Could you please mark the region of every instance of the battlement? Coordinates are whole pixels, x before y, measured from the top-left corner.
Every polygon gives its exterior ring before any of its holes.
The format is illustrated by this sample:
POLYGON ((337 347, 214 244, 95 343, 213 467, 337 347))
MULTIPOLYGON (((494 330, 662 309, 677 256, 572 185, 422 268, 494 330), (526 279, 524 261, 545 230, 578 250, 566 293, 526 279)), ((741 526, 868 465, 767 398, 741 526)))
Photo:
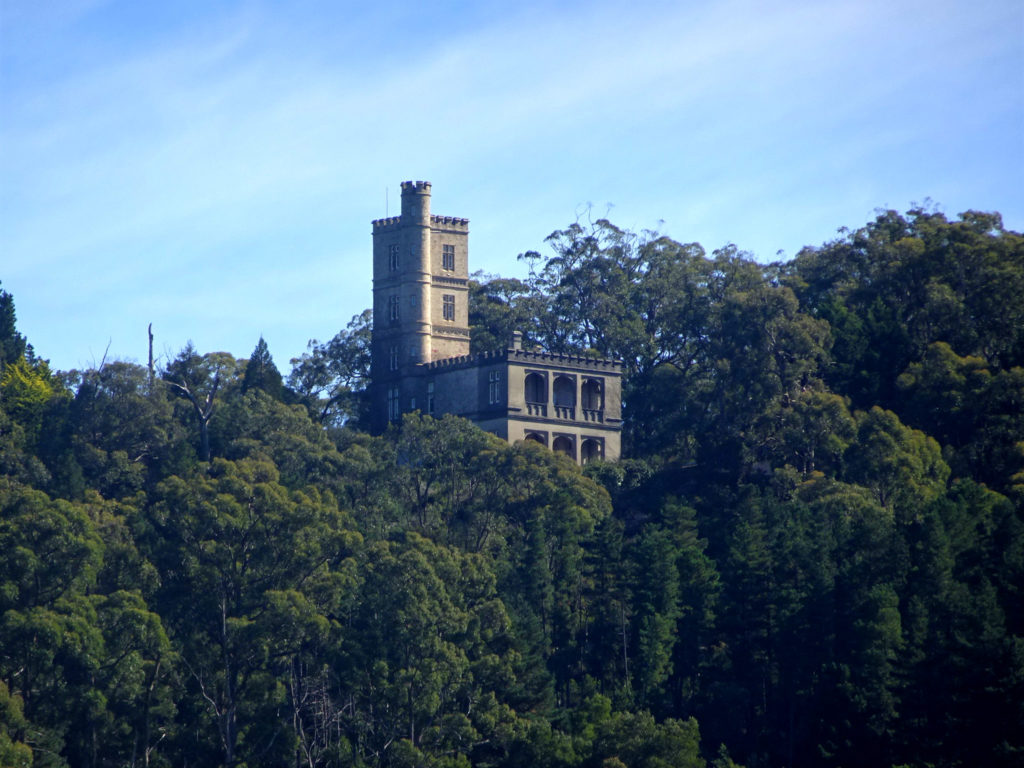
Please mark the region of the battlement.
POLYGON ((401 222, 401 216, 395 216, 374 220, 372 222, 373 230, 376 231, 400 226, 401 222))
MULTIPOLYGON (((430 215, 430 224, 434 227, 468 232, 469 224, 469 220, 465 218, 448 216, 430 215)), ((399 227, 403 222, 402 216, 393 216, 372 221, 373 230, 375 231, 399 227)))
POLYGON ((448 369, 474 367, 483 363, 507 359, 507 350, 498 350, 441 359, 418 364, 417 369, 433 371, 448 369))
POLYGON ((464 218, 447 216, 430 215, 430 224, 435 227, 444 227, 448 229, 452 229, 468 231, 469 220, 464 218))
POLYGON ((518 349, 509 349, 504 352, 510 360, 535 364, 565 367, 580 370, 605 371, 611 373, 621 373, 622 364, 614 360, 567 354, 554 354, 518 349))
POLYGON ((431 186, 430 182, 420 181, 406 181, 401 183, 401 216, 405 225, 421 226, 429 225, 430 219, 430 208, 431 186))
POLYGON ((621 374, 622 364, 613 360, 562 354, 553 354, 517 349, 505 349, 436 360, 418 364, 418 368, 432 371, 475 366, 498 360, 565 368, 581 371, 598 371, 613 375, 621 374))
POLYGON ((430 194, 431 183, 428 181, 404 181, 400 183, 401 190, 403 195, 409 193, 430 194))

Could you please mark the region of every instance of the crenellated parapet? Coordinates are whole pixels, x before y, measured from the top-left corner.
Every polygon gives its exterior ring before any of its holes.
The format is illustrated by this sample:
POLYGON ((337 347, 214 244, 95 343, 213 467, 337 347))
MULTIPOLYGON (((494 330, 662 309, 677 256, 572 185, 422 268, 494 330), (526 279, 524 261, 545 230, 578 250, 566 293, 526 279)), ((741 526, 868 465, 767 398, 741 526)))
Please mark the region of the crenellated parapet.
POLYGON ((404 181, 400 183, 400 187, 403 193, 413 193, 430 194, 431 184, 429 181, 418 181, 404 181))
POLYGON ((460 356, 441 359, 420 364, 418 368, 429 371, 445 370, 474 367, 481 363, 507 359, 508 350, 498 350, 494 351, 460 356))
POLYGON ((510 349, 505 351, 509 360, 518 362, 547 365, 616 373, 620 373, 622 369, 622 364, 614 360, 567 354, 555 354, 519 349, 510 349))
MULTIPOLYGON (((469 226, 469 220, 465 218, 448 216, 430 215, 430 224, 434 228, 465 232, 468 232, 469 226)), ((372 222, 374 232, 400 227, 403 221, 402 216, 391 217, 374 220, 372 222)))
POLYGON ((388 229, 400 227, 402 220, 401 216, 395 216, 371 221, 374 233, 388 229))
POLYGON ((440 229, 441 228, 455 231, 468 232, 469 220, 465 218, 447 216, 431 215, 430 219, 430 223, 432 227, 440 229))
POLYGON ((449 369, 463 367, 472 367, 480 364, 497 361, 505 361, 523 364, 539 365, 612 374, 621 374, 622 364, 614 360, 566 354, 555 354, 511 348, 442 359, 420 364, 419 368, 427 370, 449 369))

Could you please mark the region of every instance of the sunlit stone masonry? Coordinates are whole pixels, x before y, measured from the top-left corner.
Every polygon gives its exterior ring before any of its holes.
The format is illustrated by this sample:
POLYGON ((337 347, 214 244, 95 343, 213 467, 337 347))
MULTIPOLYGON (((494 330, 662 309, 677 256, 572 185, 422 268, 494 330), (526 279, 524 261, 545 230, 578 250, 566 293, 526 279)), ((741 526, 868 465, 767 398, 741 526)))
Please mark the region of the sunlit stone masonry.
POLYGON ((522 349, 520 333, 516 333, 506 348, 471 355, 468 310, 469 288, 468 219, 434 215, 430 213, 431 183, 407 181, 401 184, 401 215, 373 221, 373 318, 371 378, 371 428, 378 433, 414 409, 429 415, 457 414, 510 442, 532 439, 583 464, 596 459, 618 460, 621 446, 621 366, 618 362, 573 355, 554 355, 522 349))

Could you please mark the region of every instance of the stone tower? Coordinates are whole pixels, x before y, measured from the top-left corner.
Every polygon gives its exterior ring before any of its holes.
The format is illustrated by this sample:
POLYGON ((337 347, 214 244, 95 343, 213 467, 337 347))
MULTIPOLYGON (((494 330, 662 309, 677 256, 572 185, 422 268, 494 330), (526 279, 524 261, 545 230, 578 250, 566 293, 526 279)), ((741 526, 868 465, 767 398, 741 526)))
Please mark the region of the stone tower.
POLYGON ((595 460, 618 460, 621 446, 621 363, 570 354, 552 354, 522 348, 521 334, 514 334, 508 347, 470 354, 468 319, 468 220, 431 215, 429 182, 403 182, 401 216, 373 221, 373 321, 370 399, 372 432, 382 433, 390 423, 399 423, 404 413, 419 411, 427 416, 458 415, 509 442, 535 441, 582 464, 595 460))
POLYGON ((431 187, 430 182, 406 181, 401 184, 401 216, 373 221, 373 323, 371 357, 371 398, 372 428, 379 430, 416 399, 415 384, 410 378, 416 366, 436 360, 463 356, 469 353, 468 294, 468 219, 432 215, 430 211, 431 187))

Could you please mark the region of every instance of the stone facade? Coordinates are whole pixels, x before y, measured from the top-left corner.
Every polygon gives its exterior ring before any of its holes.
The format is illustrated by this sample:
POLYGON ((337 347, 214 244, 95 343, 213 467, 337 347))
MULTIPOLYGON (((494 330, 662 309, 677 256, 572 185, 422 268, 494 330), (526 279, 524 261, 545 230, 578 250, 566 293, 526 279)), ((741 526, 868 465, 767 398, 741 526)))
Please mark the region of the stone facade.
POLYGON ((405 412, 417 410, 429 415, 457 414, 508 441, 535 440, 582 463, 599 458, 614 460, 620 457, 621 407, 621 366, 618 362, 567 355, 551 355, 522 349, 518 333, 508 348, 470 356, 468 317, 468 220, 460 218, 436 216, 430 213, 430 182, 403 182, 401 216, 373 221, 373 317, 371 377, 371 428, 380 433, 405 412))

